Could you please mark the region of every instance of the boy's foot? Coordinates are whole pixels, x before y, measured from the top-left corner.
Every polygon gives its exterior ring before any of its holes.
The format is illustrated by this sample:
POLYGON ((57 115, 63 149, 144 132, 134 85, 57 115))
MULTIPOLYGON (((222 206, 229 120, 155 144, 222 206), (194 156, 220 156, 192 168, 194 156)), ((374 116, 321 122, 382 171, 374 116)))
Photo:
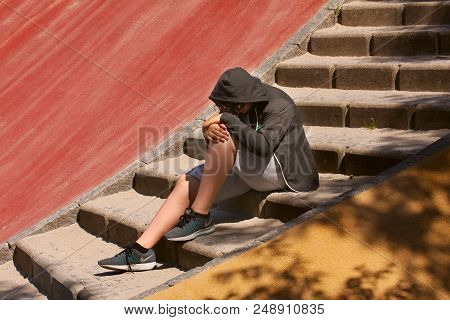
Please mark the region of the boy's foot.
POLYGON ((168 240, 177 241, 187 241, 192 240, 200 236, 204 236, 212 233, 215 231, 215 227, 211 225, 212 221, 212 216, 209 212, 207 215, 197 213, 191 208, 186 208, 184 213, 176 227, 169 231, 165 236, 168 240))
POLYGON ((127 247, 122 251, 117 254, 113 257, 105 259, 98 261, 99 266, 110 270, 137 271, 141 271, 150 270, 154 268, 156 264, 156 257, 155 252, 151 249, 138 250, 134 245, 127 247))

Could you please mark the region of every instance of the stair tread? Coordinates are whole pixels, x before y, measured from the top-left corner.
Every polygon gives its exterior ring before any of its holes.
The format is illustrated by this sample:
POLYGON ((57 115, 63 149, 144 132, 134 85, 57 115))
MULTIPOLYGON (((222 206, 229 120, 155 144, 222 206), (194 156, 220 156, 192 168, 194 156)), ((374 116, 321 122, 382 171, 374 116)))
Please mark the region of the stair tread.
POLYGON ((82 204, 80 208, 85 211, 92 212, 105 217, 105 218, 131 226, 140 231, 144 231, 147 225, 148 225, 164 202, 165 199, 153 196, 145 196, 132 189, 131 190, 115 193, 111 195, 100 197, 82 204))
POLYGON ((421 0, 387 0, 389 1, 383 0, 377 0, 373 1, 368 0, 370 1, 354 1, 347 3, 346 3, 341 7, 361 7, 365 8, 380 7, 391 7, 403 4, 408 4, 413 2, 413 3, 417 5, 420 4, 429 4, 434 3, 445 4, 449 4, 450 6, 450 1, 442 0, 435 1, 431 0, 419 1, 421 0))
POLYGON ((114 244, 106 242, 88 233, 76 224, 72 225, 53 230, 42 234, 27 237, 19 241, 17 245, 20 249, 28 254, 32 259, 49 273, 54 279, 71 287, 72 292, 75 291, 75 295, 85 288, 90 292, 90 298, 99 299, 129 299, 145 291, 162 284, 183 272, 175 268, 159 268, 148 272, 122 273, 108 271, 98 266, 97 261, 103 258, 109 257, 119 252, 121 248, 114 244))
POLYGON ((212 259, 223 256, 225 254, 237 249, 244 248, 252 243, 259 237, 284 224, 276 219, 249 218, 242 216, 243 220, 234 222, 222 223, 215 226, 215 232, 209 235, 197 238, 197 239, 184 243, 181 248, 201 255, 212 259))
MULTIPOLYGON (((110 220, 116 221, 128 226, 136 228, 140 232, 144 231, 166 199, 162 199, 154 196, 145 196, 140 194, 133 190, 120 192, 107 196, 98 198, 91 201, 87 202, 81 206, 82 209, 105 217, 110 220)), ((213 222, 218 223, 238 220, 240 215, 233 213, 216 212, 213 222)))
MULTIPOLYGON (((151 196, 144 196, 132 190, 129 191, 121 192, 95 199, 86 203, 81 206, 82 209, 88 211, 101 215, 109 219, 135 228, 143 232, 165 200, 151 196)), ((317 194, 321 192, 322 188, 326 188, 329 192, 323 194, 322 198, 326 198, 326 194, 330 195, 330 192, 334 192, 333 195, 340 194, 346 191, 355 184, 370 178, 362 176, 356 177, 352 177, 340 174, 319 173, 320 183, 320 187, 317 191, 310 193, 299 193, 306 202, 308 197, 314 198, 316 202, 317 194), (344 191, 339 193, 339 189, 344 191)), ((217 209, 214 213, 214 223, 218 224, 222 223, 235 222, 243 219, 244 215, 239 213, 225 212, 217 209)), ((290 194, 293 192, 282 192, 278 194, 285 193, 290 194)))
POLYGON ((370 65, 377 66, 381 65, 392 66, 408 66, 424 68, 436 68, 450 70, 450 56, 352 56, 324 56, 314 55, 308 52, 302 55, 294 57, 283 61, 278 64, 278 67, 285 68, 294 68, 306 65, 312 65, 324 67, 329 66, 351 66, 370 65))
POLYGON ((366 105, 380 106, 393 105, 407 105, 411 106, 420 105, 441 105, 450 106, 450 93, 440 92, 416 92, 392 90, 387 90, 383 91, 377 90, 350 90, 334 89, 312 88, 305 87, 299 88, 289 87, 274 85, 288 94, 296 103, 301 105, 318 103, 339 104, 363 103, 366 105))
POLYGON ((361 128, 335 127, 304 126, 306 135, 312 149, 321 149, 322 147, 341 148, 345 149, 346 153, 368 154, 393 157, 403 157, 414 154, 440 138, 450 133, 450 129, 430 130, 425 131, 413 130, 400 130, 388 128, 375 129, 361 128))
POLYGON ((328 149, 335 150, 340 148, 349 153, 368 154, 383 156, 400 157, 404 157, 414 154, 440 138, 450 133, 450 129, 429 130, 425 131, 417 130, 400 130, 388 128, 375 129, 361 128, 338 127, 310 126, 304 126, 306 135, 312 149, 317 150, 328 149))
POLYGON ((368 34, 369 35, 373 34, 386 33, 401 33, 432 32, 450 32, 450 25, 413 25, 391 26, 348 26, 339 24, 335 24, 334 26, 326 28, 316 31, 312 34, 312 37, 337 37, 368 34))
POLYGON ((179 175, 186 172, 187 170, 204 162, 203 160, 199 160, 191 157, 185 154, 181 154, 183 155, 173 157, 160 161, 154 162, 139 168, 137 171, 138 174, 150 176, 167 177, 174 178, 179 175))
MULTIPOLYGON (((200 252, 211 258, 219 256, 234 249, 245 246, 254 239, 282 223, 278 220, 256 218, 250 221, 244 214, 228 212, 218 209, 212 209, 213 221, 217 230, 214 234, 202 237, 190 244, 186 243, 183 247, 187 250, 191 249, 196 252, 200 252), (255 230, 242 234, 239 230, 250 223, 255 226, 255 230)), ((131 190, 99 198, 82 205, 82 209, 104 216, 110 219, 143 231, 153 218, 157 211, 157 205, 148 205, 156 198, 151 196, 144 196, 131 190)), ((355 177, 351 180, 349 176, 338 174, 319 174, 321 187, 315 192, 309 193, 300 193, 295 197, 296 201, 303 199, 302 207, 306 204, 312 205, 322 203, 351 189, 358 183, 365 181, 372 177, 355 177)), ((162 205, 163 199, 157 199, 158 206, 162 205)), ((279 202, 279 198, 271 196, 273 200, 279 202)), ((293 194, 290 192, 282 192, 276 194, 293 194)))
POLYGON ((17 300, 21 299, 28 300, 43 300, 47 299, 46 296, 39 292, 38 289, 29 282, 28 279, 21 275, 17 269, 12 261, 8 261, 0 266, 0 300, 17 300))
POLYGON ((274 192, 268 195, 266 199, 268 201, 280 204, 296 207, 303 207, 314 208, 358 186, 374 178, 371 176, 350 176, 338 174, 319 173, 320 185, 317 190, 310 192, 301 192, 297 193, 291 192, 274 192))

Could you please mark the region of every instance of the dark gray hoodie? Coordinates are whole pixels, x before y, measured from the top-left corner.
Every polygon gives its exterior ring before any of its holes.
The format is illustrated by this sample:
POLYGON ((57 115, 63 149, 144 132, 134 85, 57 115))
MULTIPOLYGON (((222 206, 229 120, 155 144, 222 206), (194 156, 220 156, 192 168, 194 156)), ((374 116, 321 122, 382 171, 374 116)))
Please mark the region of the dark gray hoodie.
POLYGON ((236 68, 225 71, 219 79, 209 98, 214 101, 232 102, 239 103, 253 102, 252 108, 249 112, 250 126, 243 122, 243 113, 238 116, 226 112, 221 115, 220 121, 225 124, 231 135, 239 141, 239 148, 245 148, 260 157, 270 157, 274 155, 277 164, 283 175, 286 186, 285 191, 303 192, 316 190, 319 186, 319 178, 314 158, 306 137, 299 111, 293 100, 283 91, 272 86, 262 83, 260 79, 252 76, 242 68, 236 68))

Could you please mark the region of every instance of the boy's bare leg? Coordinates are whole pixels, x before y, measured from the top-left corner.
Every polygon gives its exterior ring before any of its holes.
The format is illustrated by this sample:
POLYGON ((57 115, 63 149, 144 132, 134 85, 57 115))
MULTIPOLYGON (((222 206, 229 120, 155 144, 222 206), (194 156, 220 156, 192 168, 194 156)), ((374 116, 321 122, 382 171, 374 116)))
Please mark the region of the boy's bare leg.
POLYGON ((197 212, 207 214, 220 188, 223 184, 226 178, 226 173, 229 173, 233 167, 236 155, 236 149, 234 141, 230 138, 226 142, 210 143, 208 150, 205 156, 205 165, 201 183, 191 175, 181 174, 175 186, 168 198, 167 198, 146 230, 136 242, 146 248, 151 248, 169 231, 176 225, 187 207, 191 207, 197 212))
POLYGON ((183 214, 185 209, 191 205, 194 200, 200 186, 200 182, 195 178, 189 175, 183 174, 179 176, 179 177, 175 187, 158 211, 156 215, 142 235, 136 242, 146 248, 151 248, 170 230, 178 223, 179 219, 183 214))
POLYGON ((218 142, 218 143, 211 142, 209 145, 208 151, 205 156, 205 164, 201 182, 199 188, 196 198, 191 207, 195 211, 202 214, 207 214, 215 199, 218 192, 224 183, 228 175, 232 169, 235 161, 237 150, 234 140, 231 137, 223 143, 218 142))

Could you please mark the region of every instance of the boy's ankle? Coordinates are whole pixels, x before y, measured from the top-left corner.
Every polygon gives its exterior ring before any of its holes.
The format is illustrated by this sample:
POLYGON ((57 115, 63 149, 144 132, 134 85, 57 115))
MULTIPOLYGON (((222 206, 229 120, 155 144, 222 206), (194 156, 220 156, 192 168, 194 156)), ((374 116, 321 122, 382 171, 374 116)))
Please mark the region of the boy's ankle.
POLYGON ((199 209, 201 210, 194 209, 193 207, 189 208, 191 209, 196 213, 200 215, 208 216, 210 213, 208 209, 205 213, 205 210, 199 209))
POLYGON ((136 249, 137 250, 141 253, 146 253, 151 248, 147 248, 143 246, 137 242, 135 242, 132 244, 132 248, 136 249))

